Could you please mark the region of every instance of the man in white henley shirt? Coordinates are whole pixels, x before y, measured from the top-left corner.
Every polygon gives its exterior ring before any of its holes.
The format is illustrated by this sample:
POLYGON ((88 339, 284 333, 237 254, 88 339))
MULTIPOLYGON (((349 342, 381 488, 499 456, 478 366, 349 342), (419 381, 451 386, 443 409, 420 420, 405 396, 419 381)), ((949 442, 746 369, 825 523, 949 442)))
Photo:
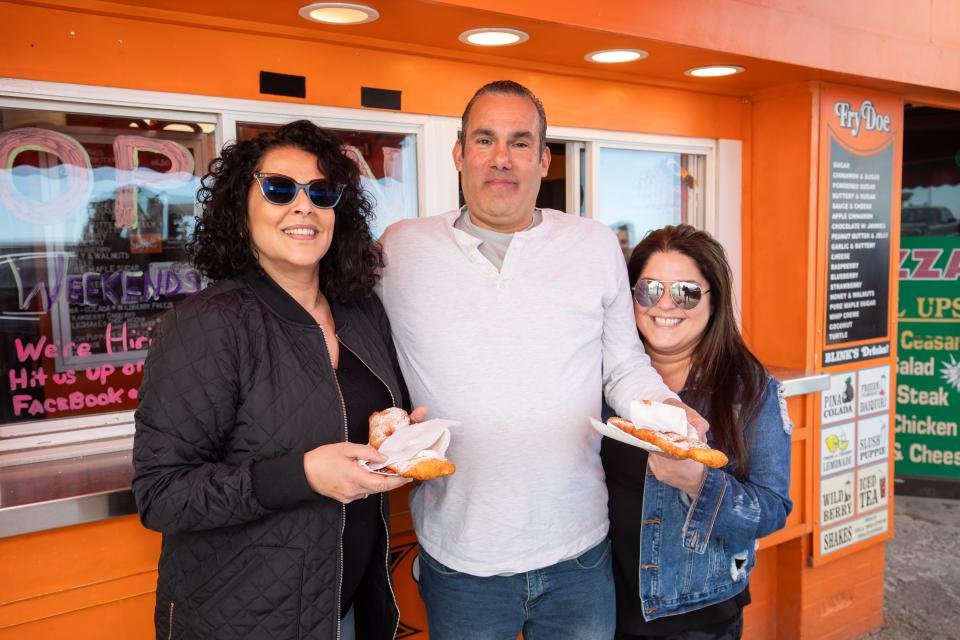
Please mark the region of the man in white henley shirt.
POLYGON ((467 106, 454 152, 466 204, 462 210, 393 224, 382 237, 386 265, 379 290, 389 316, 401 365, 413 403, 428 406, 433 416, 461 421, 452 431, 448 457, 458 465, 455 475, 423 483, 411 496, 411 511, 421 548, 420 583, 432 639, 514 639, 521 630, 529 637, 595 640, 614 637, 614 596, 609 554, 607 496, 599 454, 600 436, 590 427, 587 416, 600 416, 603 393, 616 412, 627 416, 630 400, 643 398, 680 403, 652 368, 638 338, 624 259, 615 234, 598 222, 534 206, 551 157, 545 142, 546 119, 540 101, 523 86, 504 80, 482 87, 467 106))

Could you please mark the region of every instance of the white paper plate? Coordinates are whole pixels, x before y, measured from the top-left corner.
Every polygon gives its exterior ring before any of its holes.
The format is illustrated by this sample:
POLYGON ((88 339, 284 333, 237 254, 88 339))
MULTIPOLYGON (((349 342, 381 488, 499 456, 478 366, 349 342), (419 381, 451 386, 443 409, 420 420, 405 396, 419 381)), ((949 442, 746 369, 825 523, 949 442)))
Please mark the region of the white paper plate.
POLYGON ((591 424, 596 431, 605 436, 632 446, 644 449, 651 452, 663 453, 662 449, 653 444, 635 437, 617 428, 602 422, 592 417, 589 418, 591 424))
POLYGON ((364 460, 357 460, 358 465, 367 471, 373 473, 385 476, 394 477, 399 477, 399 474, 382 469, 373 470, 369 466, 368 461, 364 460))

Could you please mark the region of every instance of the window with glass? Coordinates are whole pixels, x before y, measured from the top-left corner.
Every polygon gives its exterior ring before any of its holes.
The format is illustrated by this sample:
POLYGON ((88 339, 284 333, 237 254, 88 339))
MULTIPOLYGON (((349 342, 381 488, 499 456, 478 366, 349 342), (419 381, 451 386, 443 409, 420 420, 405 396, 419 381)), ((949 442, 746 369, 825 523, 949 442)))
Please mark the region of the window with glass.
MULTIPOLYGON (((542 180, 536 203, 538 207, 555 209, 600 220, 609 226, 618 237, 626 259, 648 231, 672 224, 686 223, 702 227, 706 219, 705 185, 707 166, 707 153, 688 153, 615 146, 607 142, 596 142, 552 139, 546 143, 551 153, 551 163, 547 174, 542 180), (591 188, 597 195, 591 208, 587 194, 591 188), (594 149, 591 157, 586 147, 594 149)), ((461 190, 459 194, 460 207, 465 204, 461 190)))
POLYGON ((904 111, 905 129, 903 152, 901 231, 901 238, 921 236, 960 236, 960 146, 956 143, 960 135, 960 111, 921 106, 907 106, 904 111))
MULTIPOLYGON (((200 179, 215 151, 214 122, 162 120, 139 116, 105 115, 22 109, 0 109, 0 396, 0 438, 30 434, 29 425, 35 425, 37 434, 57 430, 44 425, 60 420, 135 409, 143 362, 157 319, 179 301, 201 290, 201 275, 186 264, 185 247, 195 224, 196 194, 200 179)), ((72 428, 85 421, 72 420, 72 428)))
MULTIPOLYGON (((344 152, 355 161, 360 170, 361 184, 373 203, 375 216, 371 226, 374 237, 378 238, 386 227, 399 219, 417 217, 419 211, 418 198, 418 176, 415 134, 352 130, 337 130, 344 143, 344 152)), ((279 128, 279 124, 245 123, 237 123, 237 140, 251 139, 262 133, 272 132, 279 128)))
POLYGON ((599 148, 598 195, 597 207, 593 217, 607 224, 618 236, 624 255, 628 257, 638 242, 651 230, 680 223, 703 224, 705 209, 704 191, 706 155, 623 148, 603 146, 599 148))

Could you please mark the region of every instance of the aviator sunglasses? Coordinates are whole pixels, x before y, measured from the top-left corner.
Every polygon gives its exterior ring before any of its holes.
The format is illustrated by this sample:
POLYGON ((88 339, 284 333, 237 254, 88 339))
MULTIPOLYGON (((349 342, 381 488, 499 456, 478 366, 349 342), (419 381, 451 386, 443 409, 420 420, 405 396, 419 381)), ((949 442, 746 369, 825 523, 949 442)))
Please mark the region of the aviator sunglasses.
POLYGON ((345 185, 332 182, 325 179, 314 180, 307 183, 300 183, 285 175, 257 172, 252 175, 257 181, 263 196, 268 202, 278 205, 286 205, 294 201, 299 191, 304 190, 310 200, 316 207, 326 209, 334 208, 338 204, 345 188, 345 185))
POLYGON ((696 307, 701 300, 704 293, 708 293, 709 289, 703 290, 698 283, 687 281, 663 281, 652 279, 639 279, 634 289, 634 298, 638 304, 644 307, 654 306, 662 297, 666 289, 665 285, 669 284, 670 296, 677 307, 686 310, 690 310, 696 307))

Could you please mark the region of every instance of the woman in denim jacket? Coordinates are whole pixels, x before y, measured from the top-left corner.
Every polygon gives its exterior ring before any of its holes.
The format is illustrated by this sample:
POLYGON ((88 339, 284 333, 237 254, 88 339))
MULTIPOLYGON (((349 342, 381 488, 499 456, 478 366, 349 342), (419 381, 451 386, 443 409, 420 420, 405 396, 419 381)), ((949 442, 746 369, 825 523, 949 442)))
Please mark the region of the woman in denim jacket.
POLYGON ((745 345, 737 327, 732 304, 732 276, 721 245, 708 234, 685 224, 653 231, 635 248, 627 266, 634 291, 636 323, 652 363, 669 387, 707 419, 711 428, 701 436, 728 455, 730 462, 724 469, 711 469, 693 460, 677 460, 604 438, 601 452, 607 476, 614 572, 617 594, 617 639, 628 640, 647 638, 722 639, 742 637, 742 610, 750 601, 748 585, 758 539, 782 528, 793 505, 789 499, 791 427, 781 389, 745 345))

